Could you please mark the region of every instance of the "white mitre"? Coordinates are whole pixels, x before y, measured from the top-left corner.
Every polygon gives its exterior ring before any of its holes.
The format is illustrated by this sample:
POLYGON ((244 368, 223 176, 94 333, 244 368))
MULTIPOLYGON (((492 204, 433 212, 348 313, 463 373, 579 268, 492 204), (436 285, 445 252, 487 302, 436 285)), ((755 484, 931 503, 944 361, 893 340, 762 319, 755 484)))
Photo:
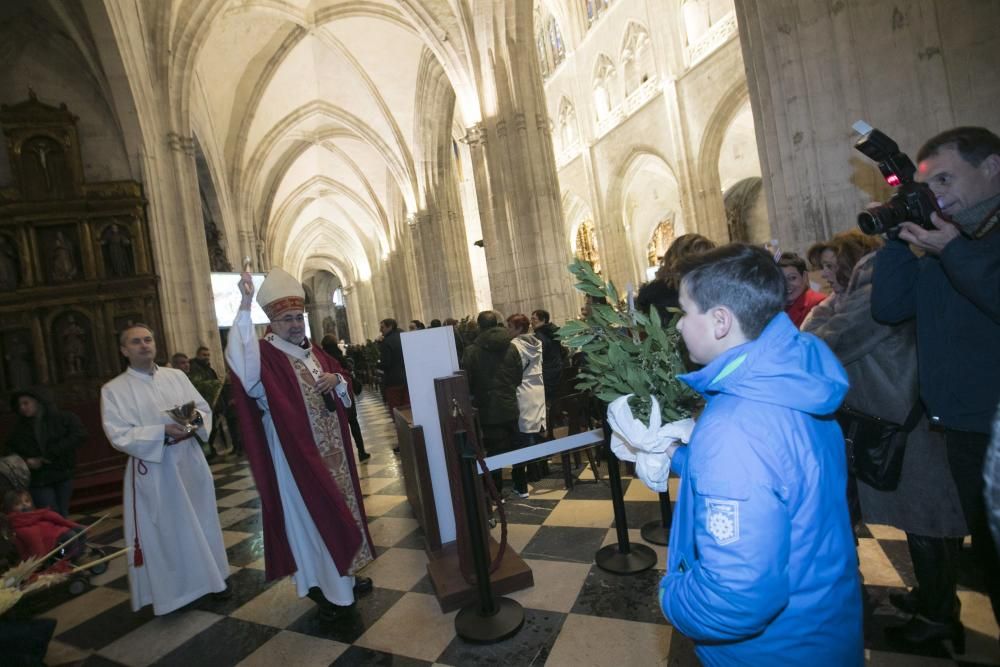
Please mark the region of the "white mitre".
POLYGON ((271 320, 277 319, 286 312, 294 310, 304 311, 304 300, 305 294, 302 285, 291 275, 279 267, 274 267, 267 275, 260 288, 256 298, 257 302, 271 320))

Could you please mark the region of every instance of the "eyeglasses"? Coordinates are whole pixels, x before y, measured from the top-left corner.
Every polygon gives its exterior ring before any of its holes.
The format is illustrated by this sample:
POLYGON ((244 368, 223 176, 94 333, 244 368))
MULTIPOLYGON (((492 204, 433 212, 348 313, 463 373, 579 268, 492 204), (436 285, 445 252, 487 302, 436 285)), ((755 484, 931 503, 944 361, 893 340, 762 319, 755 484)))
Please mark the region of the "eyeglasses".
POLYGON ((297 315, 287 315, 279 319, 272 320, 273 323, 280 323, 287 324, 300 323, 304 322, 304 314, 297 315))

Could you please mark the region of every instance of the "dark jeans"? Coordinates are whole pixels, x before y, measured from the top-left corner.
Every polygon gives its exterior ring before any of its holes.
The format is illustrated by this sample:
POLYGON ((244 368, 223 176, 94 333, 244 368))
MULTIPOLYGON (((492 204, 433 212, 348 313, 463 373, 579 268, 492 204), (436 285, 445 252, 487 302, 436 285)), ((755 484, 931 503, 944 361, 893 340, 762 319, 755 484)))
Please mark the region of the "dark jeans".
POLYGON ((989 528, 984 496, 984 461, 989 439, 988 434, 954 431, 948 430, 945 435, 949 465, 959 496, 966 522, 971 534, 973 555, 985 579, 986 591, 991 601, 994 616, 1000 624, 1000 560, 989 528))
MULTIPOLYGON (((516 421, 511 421, 498 424, 482 424, 481 429, 483 437, 482 443, 486 456, 490 456, 506 452, 515 448, 517 441, 518 430, 516 421)), ((491 471, 491 476, 499 494, 502 490, 502 470, 491 471)))
POLYGON ((347 411, 350 431, 351 431, 357 452, 359 456, 365 454, 365 448, 361 430, 357 415, 357 405, 355 401, 347 411))
POLYGON ((72 492, 73 479, 69 479, 49 486, 39 487, 31 487, 29 490, 36 508, 40 509, 45 508, 52 509, 64 517, 68 516, 69 505, 72 492))
MULTIPOLYGON (((516 493, 527 493, 527 464, 512 465, 512 485, 516 493)), ((537 434, 531 433, 518 432, 518 449, 534 445, 537 438, 537 434)))

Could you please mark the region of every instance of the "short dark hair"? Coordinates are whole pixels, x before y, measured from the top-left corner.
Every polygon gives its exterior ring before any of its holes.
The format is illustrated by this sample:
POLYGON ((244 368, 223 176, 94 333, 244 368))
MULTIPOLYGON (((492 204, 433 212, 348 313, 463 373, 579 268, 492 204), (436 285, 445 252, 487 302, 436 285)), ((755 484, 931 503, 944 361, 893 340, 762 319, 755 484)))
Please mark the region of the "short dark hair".
POLYGON ((778 266, 782 268, 789 267, 793 267, 801 274, 805 274, 807 271, 807 265, 804 259, 795 253, 789 252, 787 253, 782 253, 778 261, 778 266))
POLYGON ((196 355, 201 353, 203 351, 210 351, 210 349, 206 346, 203 345, 198 347, 196 351, 196 355))
POLYGON ((415 325, 416 329, 419 330, 423 330, 426 328, 423 322, 415 319, 410 321, 411 324, 415 325))
POLYGON ((126 333, 131 330, 137 328, 143 328, 150 332, 155 340, 156 336, 155 331, 149 326, 141 322, 137 322, 128 325, 119 332, 119 345, 124 347, 126 339, 126 333))
POLYGON ((179 352, 175 353, 171 356, 171 365, 173 366, 180 360, 189 360, 189 356, 184 353, 179 352))
POLYGON ((541 309, 535 309, 531 314, 541 321, 546 324, 550 322, 550 314, 547 310, 541 309))
POLYGON ((679 267, 682 287, 703 313, 716 306, 724 306, 731 310, 739 323, 743 333, 750 340, 756 339, 775 315, 785 310, 786 285, 784 275, 770 254, 762 248, 744 244, 732 243, 709 251, 688 257, 679 267))
POLYGON ((484 330, 494 328, 498 326, 499 320, 495 311, 488 310, 480 312, 477 316, 477 325, 480 330, 484 330))
POLYGON ((396 329, 398 325, 396 320, 392 318, 388 318, 381 320, 380 325, 387 327, 391 330, 396 329))
POLYGON ((440 319, 435 318, 430 321, 429 328, 437 328, 442 326, 442 323, 440 319))
POLYGON ((965 126, 951 129, 934 136, 921 147, 917 155, 917 161, 921 162, 937 154, 943 148, 952 147, 957 150, 961 157, 972 166, 979 166, 985 159, 994 154, 1000 155, 1000 137, 983 127, 965 126))

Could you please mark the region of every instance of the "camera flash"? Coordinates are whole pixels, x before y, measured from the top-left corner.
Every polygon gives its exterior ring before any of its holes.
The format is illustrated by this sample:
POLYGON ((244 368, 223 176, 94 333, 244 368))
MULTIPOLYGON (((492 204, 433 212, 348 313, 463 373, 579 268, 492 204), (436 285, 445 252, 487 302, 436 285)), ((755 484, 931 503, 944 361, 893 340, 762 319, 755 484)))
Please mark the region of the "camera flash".
POLYGON ((862 135, 866 135, 872 131, 873 127, 863 120, 859 120, 851 126, 857 133, 862 135))

